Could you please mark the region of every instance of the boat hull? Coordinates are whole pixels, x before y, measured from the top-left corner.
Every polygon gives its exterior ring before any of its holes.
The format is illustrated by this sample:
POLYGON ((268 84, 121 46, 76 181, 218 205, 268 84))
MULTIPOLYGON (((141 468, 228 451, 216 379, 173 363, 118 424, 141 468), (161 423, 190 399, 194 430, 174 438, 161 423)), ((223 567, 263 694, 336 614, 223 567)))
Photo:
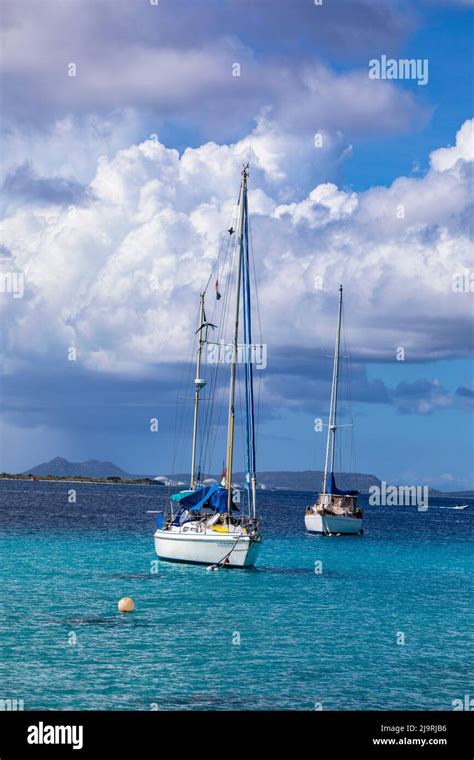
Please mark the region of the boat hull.
POLYGON ((333 515, 326 513, 324 515, 314 513, 305 515, 305 522, 306 530, 311 533, 322 534, 326 535, 330 534, 359 535, 362 530, 362 526, 363 522, 362 518, 352 517, 347 517, 343 515, 333 515))
POLYGON ((255 563, 261 542, 244 535, 231 536, 225 535, 213 535, 209 533, 188 535, 178 532, 174 533, 169 531, 157 530, 154 535, 155 549, 157 554, 161 560, 195 564, 218 565, 223 564, 227 567, 244 568, 252 567, 255 563))

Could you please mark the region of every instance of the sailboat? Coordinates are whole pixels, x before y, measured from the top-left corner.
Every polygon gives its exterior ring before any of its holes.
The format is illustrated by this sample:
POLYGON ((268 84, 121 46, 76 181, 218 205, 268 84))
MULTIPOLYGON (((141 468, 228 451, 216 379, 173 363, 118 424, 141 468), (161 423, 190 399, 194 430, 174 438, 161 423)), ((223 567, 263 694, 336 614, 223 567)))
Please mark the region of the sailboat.
POLYGON ((338 316, 333 371, 325 462, 322 490, 315 504, 309 506, 306 511, 305 518, 305 525, 308 532, 329 535, 347 534, 352 535, 360 535, 363 531, 363 512, 357 506, 358 491, 352 490, 344 490, 337 487, 334 473, 336 432, 338 427, 337 422, 338 391, 339 379, 343 292, 343 288, 340 284, 339 294, 338 316))
MULTIPOLYGON (((204 292, 200 297, 197 358, 194 385, 194 405, 190 484, 187 490, 171 495, 169 512, 157 514, 157 527, 154 536, 155 550, 160 559, 178 562, 204 564, 210 569, 222 567, 250 567, 254 565, 261 542, 261 519, 257 516, 256 495, 256 459, 255 424, 252 356, 251 284, 249 260, 248 201, 248 165, 242 170, 238 206, 235 290, 235 311, 230 366, 226 464, 221 482, 216 484, 201 483, 201 469, 197 465, 197 449, 201 393, 207 384, 202 375, 201 364, 203 347, 207 340, 208 330, 216 327, 207 321, 205 314, 204 292), (232 483, 234 463, 237 365, 239 354, 239 339, 241 322, 244 342, 243 365, 245 389, 246 478, 244 488, 246 495, 247 515, 240 512, 236 491, 232 483)), ((232 235, 234 228, 227 231, 232 235)))

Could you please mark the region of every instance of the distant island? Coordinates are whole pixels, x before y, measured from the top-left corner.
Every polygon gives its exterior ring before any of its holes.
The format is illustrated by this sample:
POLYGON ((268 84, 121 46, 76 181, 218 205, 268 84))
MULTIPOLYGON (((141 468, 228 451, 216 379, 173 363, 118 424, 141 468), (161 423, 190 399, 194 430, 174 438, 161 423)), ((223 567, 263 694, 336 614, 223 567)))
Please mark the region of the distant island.
POLYGON ((101 461, 90 459, 83 462, 71 462, 61 457, 57 457, 48 462, 37 465, 23 473, 38 476, 81 477, 102 479, 110 477, 117 477, 121 479, 143 479, 153 477, 149 474, 131 474, 126 472, 111 462, 107 461, 101 461))
MULTIPOLYGON (((9 479, 63 480, 106 483, 147 484, 165 487, 183 487, 189 484, 189 473, 179 473, 172 476, 145 474, 130 474, 108 461, 91 460, 75 463, 61 457, 57 457, 48 462, 39 464, 22 473, 1 473, 0 478, 9 479)), ((319 490, 323 474, 320 470, 305 470, 303 471, 263 471, 259 473, 259 488, 263 490, 291 490, 315 492, 319 490)), ((381 486, 381 480, 373 474, 355 473, 337 473, 338 487, 358 490, 362 493, 368 493, 371 486, 381 486)), ((474 491, 444 492, 430 488, 430 495, 437 496, 474 497, 474 491)), ((235 472, 233 480, 237 483, 244 483, 245 473, 235 472)), ((215 474, 208 474, 205 479, 210 483, 217 482, 220 476, 215 474)))

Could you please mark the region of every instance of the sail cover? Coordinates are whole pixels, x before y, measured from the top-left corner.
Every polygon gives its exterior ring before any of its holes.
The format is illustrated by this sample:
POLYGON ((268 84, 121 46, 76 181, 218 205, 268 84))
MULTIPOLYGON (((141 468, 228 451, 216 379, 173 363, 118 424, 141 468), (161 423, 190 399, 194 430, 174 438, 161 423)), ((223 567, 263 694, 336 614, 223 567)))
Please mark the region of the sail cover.
MULTIPOLYGON (((172 501, 179 502, 179 504, 189 510, 195 511, 204 506, 211 508, 218 512, 227 512, 227 489, 220 485, 214 485, 212 486, 201 486, 193 491, 186 491, 178 494, 174 494, 170 497, 172 501)), ((231 509, 238 511, 234 504, 231 509)))
POLYGON ((334 473, 331 472, 328 477, 327 490, 327 494, 338 495, 357 496, 360 491, 354 490, 342 490, 337 487, 335 479, 334 473))

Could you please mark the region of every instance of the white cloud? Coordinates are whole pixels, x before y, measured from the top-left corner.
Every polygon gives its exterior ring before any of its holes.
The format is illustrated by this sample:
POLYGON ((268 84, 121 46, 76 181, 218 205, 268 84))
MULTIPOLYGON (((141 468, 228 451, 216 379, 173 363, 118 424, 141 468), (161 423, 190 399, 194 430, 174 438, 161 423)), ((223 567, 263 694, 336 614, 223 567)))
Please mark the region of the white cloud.
POLYGON ((436 170, 442 172, 447 170, 453 168, 458 160, 474 161, 474 119, 466 121, 456 135, 456 142, 454 146, 445 148, 441 148, 432 152, 430 158, 432 167, 436 170))
POLYGON ((90 182, 96 173, 98 157, 102 155, 111 157, 120 149, 143 136, 137 113, 131 109, 122 109, 118 112, 112 112, 106 117, 93 114, 88 114, 83 117, 66 116, 56 121, 48 128, 38 130, 38 125, 33 119, 28 125, 23 124, 11 127, 2 134, 2 150, 0 154, 0 175, 3 179, 8 170, 27 161, 31 162, 41 175, 57 175, 65 177, 74 177, 77 182, 90 182))
MULTIPOLYGON (((469 231, 470 182, 461 164, 435 150, 431 170, 422 178, 400 178, 389 188, 377 187, 361 193, 347 192, 328 182, 317 185, 300 201, 281 202, 281 187, 287 195, 299 170, 318 149, 313 146, 295 156, 294 139, 263 118, 253 134, 232 145, 208 144, 179 153, 151 139, 99 158, 91 184, 88 204, 69 210, 40 199, 25 208, 12 205, 3 223, 2 242, 14 256, 14 266, 25 273, 25 298, 14 300, 3 294, 0 303, 5 314, 5 355, 9 370, 41 360, 65 361, 68 346, 75 345, 83 366, 105 372, 151 374, 156 364, 183 360, 195 322, 198 294, 209 276, 222 233, 227 229, 238 187, 241 164, 251 154, 250 205, 254 213, 252 225, 264 336, 269 345, 269 366, 276 351, 287 345, 320 353, 333 342, 337 285, 345 284, 347 326, 354 354, 371 359, 394 359, 397 346, 403 346, 410 361, 463 355, 467 351, 470 316, 466 295, 451 291, 453 273, 467 267, 472 253, 469 231), (322 277, 323 290, 315 288, 316 277, 322 277)), ((465 124, 458 134, 456 156, 468 160, 465 124)), ((444 405, 442 394, 433 394, 430 404, 444 405)), ((331 156, 344 152, 336 138, 331 156)), ((70 127, 74 146, 79 127, 70 127)))

